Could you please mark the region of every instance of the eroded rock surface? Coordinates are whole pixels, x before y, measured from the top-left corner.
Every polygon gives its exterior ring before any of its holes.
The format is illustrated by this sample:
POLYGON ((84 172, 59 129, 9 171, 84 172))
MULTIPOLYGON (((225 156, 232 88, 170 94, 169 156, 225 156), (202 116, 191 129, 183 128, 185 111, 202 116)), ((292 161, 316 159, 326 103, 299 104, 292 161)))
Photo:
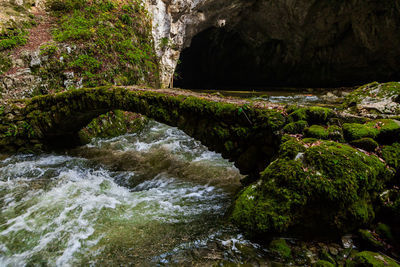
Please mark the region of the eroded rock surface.
MULTIPOLYGON (((266 1, 177 0, 153 0, 148 4, 153 16, 153 35, 156 42, 156 47, 161 63, 161 81, 164 86, 170 84, 181 51, 190 45, 194 36, 207 29, 215 27, 205 43, 211 47, 210 51, 218 50, 217 56, 211 52, 201 53, 198 57, 210 63, 206 67, 211 68, 213 73, 223 75, 225 69, 217 67, 219 62, 232 61, 233 56, 239 62, 245 61, 245 66, 234 61, 228 65, 230 73, 240 68, 245 70, 238 79, 245 79, 256 76, 259 82, 282 83, 304 85, 330 85, 363 83, 373 80, 387 80, 400 78, 400 52, 398 48, 400 44, 400 34, 397 29, 400 25, 400 4, 394 0, 384 2, 359 0, 347 1, 272 0, 266 1), (243 51, 237 49, 241 47, 243 51)), ((202 79, 206 78, 203 73, 199 73, 202 79)))

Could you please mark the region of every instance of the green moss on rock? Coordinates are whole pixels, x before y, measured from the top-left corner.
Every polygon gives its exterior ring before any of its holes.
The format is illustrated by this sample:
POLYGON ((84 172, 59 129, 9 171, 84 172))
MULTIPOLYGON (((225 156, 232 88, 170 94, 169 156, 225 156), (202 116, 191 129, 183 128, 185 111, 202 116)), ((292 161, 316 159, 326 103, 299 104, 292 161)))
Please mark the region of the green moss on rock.
POLYGON ((397 171, 399 170, 400 166, 400 143, 395 143, 389 146, 384 146, 381 151, 383 159, 385 160, 388 165, 392 167, 397 171))
POLYGON ((292 122, 286 125, 285 126, 283 129, 284 132, 290 134, 299 134, 303 133, 305 128, 309 126, 308 125, 307 121, 301 120, 300 121, 292 122))
POLYGON ((308 128, 307 128, 305 132, 306 132, 306 136, 309 137, 320 139, 328 139, 329 134, 327 128, 323 127, 325 126, 315 125, 313 125, 308 128))
POLYGON ((290 248, 285 240, 286 239, 274 239, 276 240, 271 241, 268 248, 271 253, 283 259, 287 260, 291 258, 292 257, 291 252, 291 248, 290 248))
POLYGON ((368 251, 358 252, 353 260, 347 262, 345 266, 354 267, 352 266, 375 267, 383 266, 392 267, 399 267, 400 265, 398 264, 392 259, 382 254, 368 251))
POLYGON ((262 180, 244 189, 239 193, 232 210, 231 219, 238 225, 249 232, 258 233, 284 232, 291 229, 302 231, 308 229, 314 232, 330 230, 340 232, 353 230, 372 221, 375 215, 371 203, 382 189, 385 182, 392 178, 392 174, 377 157, 365 154, 347 145, 329 141, 321 141, 318 145, 314 145, 305 150, 304 155, 296 160, 280 157, 269 165, 261 174, 262 180))
POLYGON ((118 136, 122 134, 129 133, 133 133, 142 130, 146 123, 147 119, 141 115, 129 112, 125 112, 118 110, 114 110, 116 111, 111 111, 99 117, 94 119, 85 127, 78 132, 81 143, 85 144, 90 142, 90 140, 96 137, 104 138, 108 138, 118 136))
POLYGON ((310 124, 324 124, 328 122, 328 120, 334 116, 334 113, 332 109, 320 107, 314 106, 316 107, 304 107, 296 109, 292 112, 289 115, 289 119, 293 121, 299 121, 301 120, 306 121, 310 124))
POLYGON ((364 124, 352 123, 344 123, 343 128, 344 134, 346 139, 350 141, 368 137, 376 140, 382 143, 390 143, 396 140, 399 140, 400 136, 399 137, 400 131, 400 125, 397 121, 388 119, 383 119, 379 120, 376 120, 368 122, 364 124))
POLYGON ((371 232, 370 230, 362 229, 361 230, 360 228, 359 233, 361 239, 367 247, 368 247, 376 249, 383 249, 384 247, 384 243, 381 242, 378 238, 376 234, 371 232))
POLYGON ((371 152, 376 150, 379 146, 379 144, 373 139, 368 137, 364 137, 366 138, 363 138, 356 140, 350 142, 351 145, 364 150, 369 151, 371 152))
POLYGON ((374 82, 369 84, 364 85, 355 90, 345 97, 343 102, 342 107, 350 110, 351 111, 358 112, 359 109, 367 109, 367 111, 371 113, 386 114, 397 114, 400 110, 400 106, 398 103, 398 97, 400 94, 400 83, 396 82, 380 83, 374 82))
POLYGON ((300 153, 304 152, 306 149, 303 144, 302 144, 294 138, 291 139, 281 144, 279 152, 280 157, 285 158, 293 159, 300 153))

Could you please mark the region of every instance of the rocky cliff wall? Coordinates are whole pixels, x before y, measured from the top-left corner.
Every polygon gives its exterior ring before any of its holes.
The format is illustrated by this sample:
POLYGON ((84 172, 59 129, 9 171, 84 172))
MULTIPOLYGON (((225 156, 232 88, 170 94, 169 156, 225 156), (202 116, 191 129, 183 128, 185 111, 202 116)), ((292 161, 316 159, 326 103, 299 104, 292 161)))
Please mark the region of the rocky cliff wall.
MULTIPOLYGON (((372 80, 391 80, 400 78, 400 8, 400 3, 395 0, 380 1, 374 0, 331 1, 305 0, 238 0, 232 1, 210 0, 154 0, 148 3, 153 19, 153 34, 161 64, 161 80, 164 87, 170 83, 182 49, 189 47, 193 38, 203 31, 212 27, 221 28, 231 36, 242 41, 239 47, 245 47, 249 52, 242 57, 251 59, 246 64, 254 67, 249 72, 254 76, 255 71, 261 83, 286 83, 296 85, 314 85, 319 86, 363 83, 372 80)), ((206 43, 210 43, 213 51, 217 50, 221 60, 210 63, 215 65, 234 56, 235 47, 223 52, 229 45, 224 34, 222 38, 209 39, 206 43)), ((198 59, 212 57, 209 53, 200 55, 198 59)), ((217 69, 212 71, 225 72, 217 69)), ((249 77, 241 77, 242 80, 249 77)))

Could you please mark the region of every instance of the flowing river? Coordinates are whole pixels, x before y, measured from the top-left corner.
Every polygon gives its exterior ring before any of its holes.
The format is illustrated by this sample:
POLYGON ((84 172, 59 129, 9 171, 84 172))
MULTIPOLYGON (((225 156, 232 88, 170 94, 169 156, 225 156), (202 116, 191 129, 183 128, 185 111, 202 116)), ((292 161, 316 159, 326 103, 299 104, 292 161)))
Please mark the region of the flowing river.
POLYGON ((225 214, 240 184, 241 176, 233 164, 224 159, 178 129, 151 121, 141 133, 120 136, 112 139, 95 139, 88 145, 72 150, 40 155, 14 155, 10 157, 3 157, 0 164, 0 266, 116 266, 125 265, 154 266, 173 265, 202 266, 225 262, 238 262, 261 259, 264 251, 257 245, 246 240, 241 233, 226 222, 225 214))

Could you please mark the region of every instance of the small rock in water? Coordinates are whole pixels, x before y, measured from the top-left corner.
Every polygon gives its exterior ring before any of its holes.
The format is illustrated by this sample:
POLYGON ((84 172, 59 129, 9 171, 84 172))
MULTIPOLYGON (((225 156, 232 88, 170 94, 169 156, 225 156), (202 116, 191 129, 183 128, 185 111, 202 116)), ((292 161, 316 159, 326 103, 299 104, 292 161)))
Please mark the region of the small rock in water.
POLYGON ((352 239, 352 236, 350 235, 346 235, 341 238, 343 247, 346 249, 348 248, 352 248, 354 247, 354 243, 352 239))

